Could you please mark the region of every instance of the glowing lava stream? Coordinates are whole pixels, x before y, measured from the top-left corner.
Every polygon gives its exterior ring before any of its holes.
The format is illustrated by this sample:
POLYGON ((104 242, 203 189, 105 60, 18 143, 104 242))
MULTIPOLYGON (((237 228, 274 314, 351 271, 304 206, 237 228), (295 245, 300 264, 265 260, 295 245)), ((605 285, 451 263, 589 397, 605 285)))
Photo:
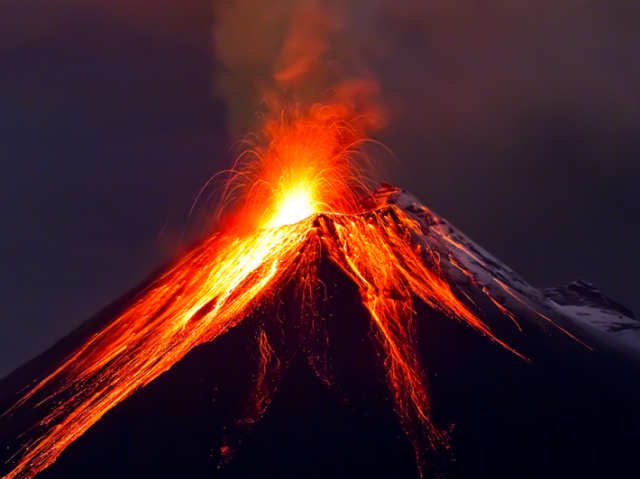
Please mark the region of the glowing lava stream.
MULTIPOLYGON (((442 278, 434 254, 416 239, 421 227, 396 206, 360 208, 345 193, 360 194, 358 176, 349 176, 349 150, 359 140, 352 130, 329 116, 318 116, 311 122, 300 118, 290 126, 275 125, 276 133, 268 150, 260 153, 271 179, 264 180, 265 172, 259 172, 260 181, 250 182, 250 193, 272 198, 266 207, 249 202, 245 211, 265 225, 248 233, 233 232, 209 237, 148 288, 125 312, 108 324, 21 398, 11 411, 38 401, 54 406, 36 426, 43 433, 20 451, 15 466, 5 478, 30 478, 53 463, 62 451, 115 405, 171 367, 197 345, 210 341, 237 324, 259 305, 270 302, 285 285, 293 283, 308 305, 319 299, 314 296, 319 261, 323 255, 335 263, 358 285, 363 302, 371 314, 373 327, 386 354, 387 378, 401 422, 414 443, 419 467, 424 463, 422 437, 433 449, 448 448, 448 435, 431 424, 425 376, 418 360, 413 337, 412 304, 414 295, 435 309, 464 322, 505 347, 476 315, 454 295, 448 283, 442 278)), ((270 352, 266 337, 260 336, 262 355, 270 352)))

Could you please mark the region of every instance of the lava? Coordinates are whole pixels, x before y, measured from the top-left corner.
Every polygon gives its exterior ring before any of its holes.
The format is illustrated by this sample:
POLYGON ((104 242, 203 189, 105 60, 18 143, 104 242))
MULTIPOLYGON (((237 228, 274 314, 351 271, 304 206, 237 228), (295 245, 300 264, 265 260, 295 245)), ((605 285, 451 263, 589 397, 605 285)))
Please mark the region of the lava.
MULTIPOLYGON (((375 204, 365 162, 359 148, 364 140, 364 132, 353 125, 339 108, 317 105, 305 114, 296 109, 266 123, 263 133, 249 144, 224 189, 227 222, 142 292, 122 314, 110 322, 26 393, 6 415, 20 408, 50 406, 50 411, 34 427, 41 435, 21 450, 7 479, 31 478, 54 462, 61 452, 119 402, 163 373, 197 345, 214 339, 236 325, 259 306, 270 303, 285 286, 294 287, 305 306, 324 300, 316 294, 317 270, 322 257, 331 259, 357 284, 363 302, 371 316, 373 330, 385 353, 386 378, 401 422, 415 448, 418 465, 423 468, 427 451, 449 449, 449 437, 432 423, 426 379, 416 352, 413 301, 416 296, 429 306, 467 324, 489 339, 518 354, 498 339, 466 303, 457 297, 439 269, 439 256, 421 238, 421 226, 398 207, 375 204)), ((281 364, 263 330, 258 336, 262 358, 250 406, 258 419, 269 404, 272 393, 266 376, 282 374, 281 364)))

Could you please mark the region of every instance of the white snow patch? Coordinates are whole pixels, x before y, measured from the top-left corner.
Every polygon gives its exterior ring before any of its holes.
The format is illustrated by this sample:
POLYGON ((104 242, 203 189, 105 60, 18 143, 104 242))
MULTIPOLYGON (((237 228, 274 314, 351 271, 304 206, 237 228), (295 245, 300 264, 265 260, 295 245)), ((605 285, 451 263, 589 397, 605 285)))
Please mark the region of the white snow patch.
POLYGON ((630 353, 640 358, 640 322, 622 315, 617 312, 586 306, 567 305, 563 306, 556 303, 551 300, 547 300, 559 313, 572 320, 574 324, 587 333, 594 336, 612 346, 630 353))

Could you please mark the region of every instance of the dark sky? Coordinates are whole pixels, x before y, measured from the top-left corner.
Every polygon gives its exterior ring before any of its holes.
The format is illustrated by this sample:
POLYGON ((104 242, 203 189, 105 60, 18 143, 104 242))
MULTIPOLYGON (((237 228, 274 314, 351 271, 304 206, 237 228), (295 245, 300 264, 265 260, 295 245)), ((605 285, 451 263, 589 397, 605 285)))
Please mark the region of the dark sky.
MULTIPOLYGON (((640 267, 640 162, 640 14, 632 2, 560 1, 518 2, 495 0, 481 7, 470 1, 395 2, 392 8, 377 0, 377 12, 354 26, 358 48, 382 87, 390 112, 389 127, 377 136, 396 154, 401 166, 388 165, 389 179, 407 188, 535 286, 559 285, 579 278, 588 280, 635 311, 640 312, 636 275, 640 267)), ((200 186, 229 163, 224 102, 215 96, 216 63, 212 39, 213 11, 209 0, 60 0, 0 0, 0 336, 0 377, 34 356, 140 280, 163 261, 179 252, 188 211, 200 186)))

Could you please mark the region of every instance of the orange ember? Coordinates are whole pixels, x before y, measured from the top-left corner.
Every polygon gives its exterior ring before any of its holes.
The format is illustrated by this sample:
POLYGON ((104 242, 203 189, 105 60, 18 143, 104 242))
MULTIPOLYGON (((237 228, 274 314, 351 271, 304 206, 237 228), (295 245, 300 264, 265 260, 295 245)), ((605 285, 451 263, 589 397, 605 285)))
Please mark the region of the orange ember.
MULTIPOLYGON (((420 235, 420 226, 397 206, 373 206, 366 162, 358 149, 365 137, 362 129, 355 128, 341 108, 316 106, 306 116, 296 110, 266 124, 263 134, 268 142, 253 141, 248 152, 243 155, 226 189, 226 202, 233 205, 241 227, 209 237, 142 293, 128 309, 101 330, 23 396, 13 409, 23 406, 37 394, 45 394, 53 408, 38 425, 46 432, 25 448, 8 478, 30 478, 54 462, 61 452, 119 402, 166 371, 197 345, 212 340, 234 326, 260 305, 269 303, 285 285, 293 285, 302 297, 302 304, 312 305, 323 299, 314 296, 317 269, 323 256, 334 262, 358 285, 362 300, 370 313, 376 335, 385 352, 387 378, 401 422, 414 443, 419 465, 423 465, 425 450, 448 448, 448 435, 432 425, 426 379, 416 354, 412 304, 416 296, 433 308, 463 322, 507 348, 454 292, 439 270, 439 259, 420 235)), ((262 359, 252 406, 259 417, 270 402, 265 375, 280 364, 263 332, 259 336, 262 359)))

